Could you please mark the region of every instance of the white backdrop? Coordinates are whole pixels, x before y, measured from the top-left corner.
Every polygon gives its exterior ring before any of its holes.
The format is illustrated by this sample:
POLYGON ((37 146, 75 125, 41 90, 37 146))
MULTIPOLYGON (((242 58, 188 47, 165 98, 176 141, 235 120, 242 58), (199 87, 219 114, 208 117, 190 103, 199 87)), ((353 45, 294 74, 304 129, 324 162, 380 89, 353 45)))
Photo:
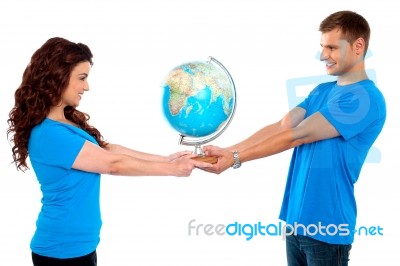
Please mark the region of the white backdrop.
MULTIPOLYGON (((32 54, 50 37, 58 36, 89 45, 94 55, 94 66, 89 77, 90 91, 84 95, 80 108, 91 115, 91 123, 99 129, 108 141, 122 144, 136 149, 165 155, 188 148, 178 145, 178 134, 170 128, 163 116, 161 108, 161 81, 170 69, 183 62, 194 60, 206 60, 210 55, 222 62, 231 73, 237 88, 238 102, 236 114, 229 128, 212 143, 221 146, 236 143, 263 126, 279 119, 287 112, 294 99, 301 97, 317 82, 313 77, 325 74, 324 67, 317 59, 320 48, 318 26, 321 20, 334 11, 349 9, 358 12, 369 21, 372 31, 369 57, 365 63, 376 75, 377 84, 386 97, 388 110, 387 122, 383 131, 374 146, 375 153, 364 167, 356 187, 358 203, 358 226, 383 227, 383 235, 366 235, 356 236, 351 256, 351 265, 383 265, 382 260, 393 262, 398 256, 399 193, 394 180, 400 176, 396 170, 400 114, 398 101, 400 93, 396 82, 398 53, 396 43, 393 39, 400 25, 396 1, 322 1, 318 0, 298 1, 283 0, 279 1, 251 0, 244 1, 190 0, 102 1, 2 0, 0 4, 0 127, 2 131, 0 161, 0 265, 31 265, 29 243, 35 228, 35 222, 40 206, 40 190, 33 171, 19 172, 11 163, 11 151, 6 135, 8 113, 13 105, 13 93, 21 81, 22 73, 32 54), (299 84, 295 94, 287 89, 287 80, 299 84)), ((114 265, 186 265, 286 265, 285 244, 279 236, 257 236, 247 242, 244 236, 188 235, 189 220, 196 219, 195 224, 209 224, 250 223, 277 224, 291 150, 275 156, 244 164, 238 171, 230 169, 218 176, 195 170, 190 178, 160 177, 125 177, 103 176, 101 196, 103 227, 98 251, 99 265, 105 266, 114 265)))

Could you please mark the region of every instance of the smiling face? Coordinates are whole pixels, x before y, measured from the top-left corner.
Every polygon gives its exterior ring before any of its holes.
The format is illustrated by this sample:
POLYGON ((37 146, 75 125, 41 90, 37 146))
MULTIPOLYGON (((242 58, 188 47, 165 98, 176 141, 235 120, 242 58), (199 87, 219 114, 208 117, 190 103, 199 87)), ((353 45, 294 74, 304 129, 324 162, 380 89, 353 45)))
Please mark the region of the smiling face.
POLYGON ((321 38, 321 45, 322 49, 320 61, 324 61, 326 68, 327 74, 337 76, 342 76, 354 71, 357 71, 363 67, 363 51, 360 50, 360 40, 362 43, 362 38, 357 40, 352 44, 343 38, 341 30, 336 28, 328 32, 322 33, 321 38))
POLYGON ((81 99, 84 92, 89 90, 89 85, 87 80, 91 67, 90 62, 82 62, 77 65, 72 71, 70 76, 69 83, 67 87, 62 96, 62 106, 68 106, 77 107, 79 104, 81 99))

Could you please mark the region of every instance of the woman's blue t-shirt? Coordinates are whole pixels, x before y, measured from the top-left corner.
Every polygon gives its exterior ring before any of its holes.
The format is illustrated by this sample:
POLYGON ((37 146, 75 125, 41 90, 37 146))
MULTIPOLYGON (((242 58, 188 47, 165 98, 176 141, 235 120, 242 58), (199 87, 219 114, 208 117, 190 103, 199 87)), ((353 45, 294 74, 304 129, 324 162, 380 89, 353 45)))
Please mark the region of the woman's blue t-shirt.
POLYGON ((59 122, 46 118, 43 122, 33 128, 29 141, 28 150, 31 163, 40 185, 42 193, 42 207, 37 220, 35 233, 31 242, 31 250, 40 255, 57 258, 72 258, 86 255, 94 251, 97 247, 102 223, 99 204, 100 174, 77 170, 71 168, 86 140, 98 145, 95 139, 85 131, 77 127, 59 122))

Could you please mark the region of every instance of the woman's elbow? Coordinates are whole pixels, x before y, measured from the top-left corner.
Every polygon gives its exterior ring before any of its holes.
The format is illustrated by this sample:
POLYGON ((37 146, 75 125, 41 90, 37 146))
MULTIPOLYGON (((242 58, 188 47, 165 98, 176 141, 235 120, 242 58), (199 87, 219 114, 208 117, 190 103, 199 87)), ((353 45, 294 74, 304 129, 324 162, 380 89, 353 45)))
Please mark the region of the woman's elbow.
POLYGON ((120 157, 121 156, 117 156, 111 160, 104 162, 101 168, 102 168, 101 170, 102 174, 113 175, 121 175, 123 171, 123 159, 118 157, 120 157))

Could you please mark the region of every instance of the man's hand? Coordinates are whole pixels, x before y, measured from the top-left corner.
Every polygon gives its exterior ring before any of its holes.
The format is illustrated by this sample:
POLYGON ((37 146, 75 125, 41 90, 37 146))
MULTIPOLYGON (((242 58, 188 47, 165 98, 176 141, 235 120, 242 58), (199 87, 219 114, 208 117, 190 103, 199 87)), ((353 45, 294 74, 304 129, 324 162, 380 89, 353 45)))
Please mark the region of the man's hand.
POLYGON ((229 168, 233 165, 233 155, 231 151, 216 146, 210 145, 203 147, 203 150, 207 156, 214 156, 218 158, 218 162, 214 164, 211 165, 211 167, 204 168, 200 168, 208 172, 219 174, 229 168))

